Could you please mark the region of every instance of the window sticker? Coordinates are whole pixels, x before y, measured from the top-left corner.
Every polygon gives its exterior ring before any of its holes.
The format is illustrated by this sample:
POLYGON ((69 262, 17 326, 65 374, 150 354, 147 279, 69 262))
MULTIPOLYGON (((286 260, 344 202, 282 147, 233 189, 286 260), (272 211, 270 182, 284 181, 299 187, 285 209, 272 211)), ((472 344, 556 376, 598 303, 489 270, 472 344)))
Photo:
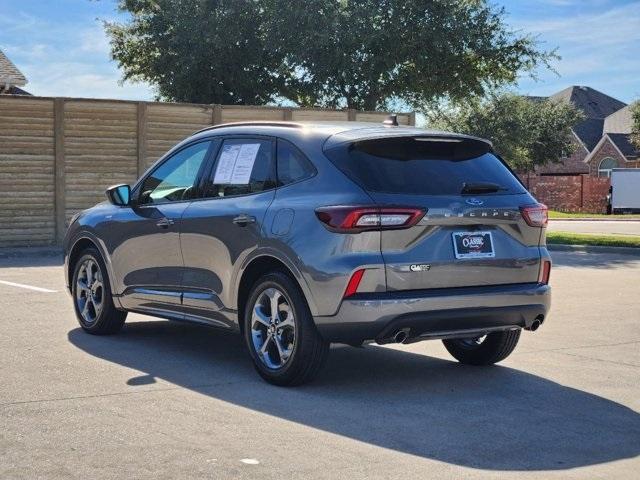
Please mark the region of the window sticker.
POLYGON ((249 184, 250 178, 260 145, 259 142, 255 144, 243 144, 237 157, 230 183, 234 185, 243 184, 249 184))
POLYGON ((225 145, 219 159, 214 178, 214 184, 226 184, 230 183, 237 156, 240 150, 241 145, 225 145))
POLYGON ((261 144, 256 143, 254 144, 230 145, 225 145, 219 159, 213 183, 216 184, 229 184, 234 185, 249 184, 252 170, 261 144))

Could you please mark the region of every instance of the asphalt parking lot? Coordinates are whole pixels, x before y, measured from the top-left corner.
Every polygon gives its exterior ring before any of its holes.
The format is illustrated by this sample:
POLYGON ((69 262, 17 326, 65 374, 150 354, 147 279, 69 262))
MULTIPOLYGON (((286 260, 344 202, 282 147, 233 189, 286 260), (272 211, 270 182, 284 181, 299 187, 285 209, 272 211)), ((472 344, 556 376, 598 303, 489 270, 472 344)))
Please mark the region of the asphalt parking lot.
POLYGON ((399 347, 333 347, 327 366, 314 384, 290 390, 267 385, 255 374, 239 338, 204 327, 160 321, 132 314, 120 335, 94 338, 78 329, 69 296, 64 290, 60 260, 54 257, 3 259, 0 263, 0 478, 306 478, 348 479, 473 478, 537 478, 637 478, 640 463, 640 257, 635 256, 554 252, 554 303, 551 316, 538 332, 524 334, 514 354, 497 367, 463 367, 452 360, 438 341, 399 347))

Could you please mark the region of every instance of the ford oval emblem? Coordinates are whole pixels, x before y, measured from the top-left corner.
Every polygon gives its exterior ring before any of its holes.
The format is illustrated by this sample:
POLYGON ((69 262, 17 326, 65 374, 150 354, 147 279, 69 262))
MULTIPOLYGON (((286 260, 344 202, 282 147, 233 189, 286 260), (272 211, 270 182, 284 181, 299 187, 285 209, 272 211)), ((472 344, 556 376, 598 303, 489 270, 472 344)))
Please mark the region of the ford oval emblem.
POLYGON ((467 204, 475 206, 479 206, 484 204, 484 201, 481 200, 477 198, 470 198, 466 200, 466 202, 467 204))

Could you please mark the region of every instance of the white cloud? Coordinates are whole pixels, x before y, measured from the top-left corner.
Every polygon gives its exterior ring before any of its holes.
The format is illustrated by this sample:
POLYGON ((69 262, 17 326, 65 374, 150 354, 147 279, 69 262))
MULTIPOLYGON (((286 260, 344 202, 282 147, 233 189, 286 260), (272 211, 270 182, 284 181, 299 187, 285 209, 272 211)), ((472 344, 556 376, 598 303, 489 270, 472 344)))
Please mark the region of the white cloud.
POLYGON ((19 12, 11 16, 0 13, 0 46, 30 81, 24 88, 35 95, 107 98, 141 100, 151 100, 154 95, 152 87, 143 83, 121 83, 122 73, 115 62, 111 61, 109 41, 100 21, 96 20, 79 28, 74 24, 53 21, 19 12))
POLYGON ((152 90, 148 85, 142 84, 127 83, 120 85, 120 74, 116 68, 98 70, 91 65, 79 62, 57 62, 46 65, 29 65, 22 70, 27 77, 33 79, 26 88, 32 93, 44 96, 53 96, 126 99, 135 100, 149 100, 152 96, 152 90))
POLYGON ((600 47, 631 43, 640 39, 640 1, 619 7, 587 14, 580 14, 569 17, 513 22, 516 26, 534 34, 542 34, 546 40, 552 39, 574 43, 586 43, 600 47))
POLYGON ((100 54, 104 55, 108 57, 110 54, 110 48, 109 39, 101 25, 86 29, 80 32, 80 50, 84 52, 100 54))
MULTIPOLYGON (((595 9, 591 12, 562 17, 556 16, 534 20, 524 20, 512 19, 513 26, 540 37, 545 48, 559 47, 558 52, 562 59, 552 63, 560 77, 550 72, 539 71, 541 82, 536 83, 524 78, 520 83, 521 89, 532 94, 549 94, 571 85, 588 85, 603 91, 624 101, 631 101, 640 89, 640 55, 638 47, 640 43, 640 2, 635 2, 630 4, 608 8, 595 9), (633 89, 634 83, 638 88, 633 89)), ((579 6, 572 11, 584 11, 579 6)))

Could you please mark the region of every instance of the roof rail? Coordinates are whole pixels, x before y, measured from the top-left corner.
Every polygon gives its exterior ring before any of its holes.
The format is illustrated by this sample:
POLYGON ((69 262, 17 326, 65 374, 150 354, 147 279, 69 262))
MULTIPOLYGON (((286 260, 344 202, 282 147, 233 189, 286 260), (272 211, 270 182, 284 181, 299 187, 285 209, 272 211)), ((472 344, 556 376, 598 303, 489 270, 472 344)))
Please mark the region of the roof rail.
POLYGON ((194 135, 199 133, 216 129, 221 128, 239 126, 272 126, 290 128, 303 128, 303 125, 299 123, 287 121, 243 121, 239 122, 233 122, 214 125, 204 128, 195 132, 194 135))

